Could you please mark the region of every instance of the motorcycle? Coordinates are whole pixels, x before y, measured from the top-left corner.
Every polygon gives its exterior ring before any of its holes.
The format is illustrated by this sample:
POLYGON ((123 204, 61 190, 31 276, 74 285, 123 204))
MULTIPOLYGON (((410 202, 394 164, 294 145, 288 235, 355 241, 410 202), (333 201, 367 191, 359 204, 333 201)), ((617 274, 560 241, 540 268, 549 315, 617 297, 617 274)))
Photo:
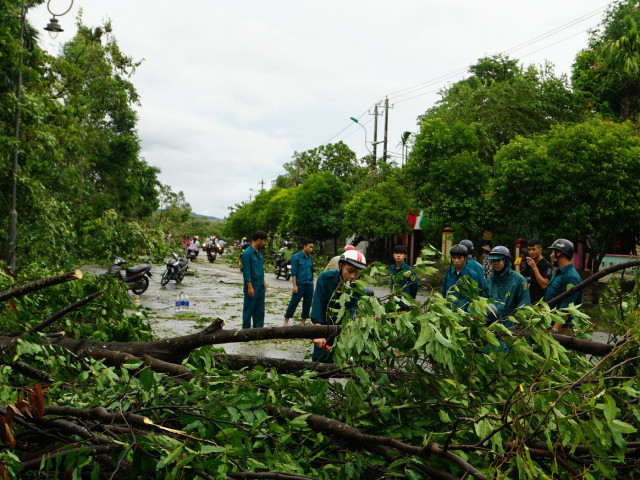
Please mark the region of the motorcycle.
POLYGON ((183 258, 174 252, 171 252, 172 258, 166 261, 167 266, 165 272, 162 274, 160 283, 164 287, 169 281, 174 280, 179 284, 183 279, 188 269, 189 258, 183 258))
POLYGON ((281 262, 281 253, 276 254, 275 263, 274 267, 275 267, 274 271, 276 279, 283 277, 287 280, 289 280, 291 276, 288 262, 281 262))
POLYGON ((187 259, 191 261, 195 261, 199 253, 199 250, 194 250, 188 249, 187 252, 187 259))
POLYGON ((111 274, 114 275, 121 280, 127 283, 128 287, 134 294, 139 295, 143 294, 147 289, 149 284, 150 272, 152 265, 148 264, 142 264, 134 266, 135 267, 126 268, 124 278, 122 274, 122 266, 128 262, 124 259, 115 255, 114 262, 108 269, 107 274, 111 274))
POLYGON ((214 243, 205 243, 202 249, 206 252, 208 261, 210 262, 214 262, 215 261, 218 254, 222 254, 221 249, 220 247, 216 246, 216 244, 214 243))

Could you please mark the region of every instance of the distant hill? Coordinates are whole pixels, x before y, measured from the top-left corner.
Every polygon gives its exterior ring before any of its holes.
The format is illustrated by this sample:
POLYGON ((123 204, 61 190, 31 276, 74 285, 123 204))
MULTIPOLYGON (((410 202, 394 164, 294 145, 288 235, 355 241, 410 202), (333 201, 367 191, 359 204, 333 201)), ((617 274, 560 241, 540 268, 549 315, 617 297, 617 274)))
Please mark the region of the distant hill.
POLYGON ((218 217, 202 215, 194 212, 190 212, 190 215, 195 217, 198 218, 206 218, 211 221, 212 221, 223 220, 219 218, 218 217))

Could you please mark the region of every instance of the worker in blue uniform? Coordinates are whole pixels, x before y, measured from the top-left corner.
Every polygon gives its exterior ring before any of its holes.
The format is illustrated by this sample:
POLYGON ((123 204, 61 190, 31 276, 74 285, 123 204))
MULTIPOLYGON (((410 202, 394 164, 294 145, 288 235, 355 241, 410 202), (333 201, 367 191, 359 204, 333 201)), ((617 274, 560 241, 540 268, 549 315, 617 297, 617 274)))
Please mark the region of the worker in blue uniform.
MULTIPOLYGON (((360 271, 366 267, 366 260, 364 255, 356 250, 348 250, 341 255, 338 266, 338 270, 327 270, 318 276, 312 305, 311 318, 313 324, 320 325, 335 325, 338 321, 335 310, 339 308, 339 300, 343 286, 354 282, 358 279, 360 271)), ((332 353, 330 349, 336 338, 313 338, 314 347, 311 360, 326 363, 333 363, 332 353)), ((353 295, 345 308, 353 314, 357 306, 357 296, 353 295)))
MULTIPOLYGON (((557 267, 547 286, 544 299, 547 302, 568 290, 572 289, 576 285, 581 282, 581 277, 573 265, 572 260, 574 252, 574 246, 568 239, 556 239, 550 247, 551 251, 551 260, 553 265, 557 267)), ((553 324, 553 330, 560 334, 573 336, 573 325, 571 316, 567 314, 565 324, 557 323, 553 324)), ((560 308, 565 308, 572 304, 577 305, 582 303, 582 289, 573 294, 563 300, 557 307, 560 308)))
POLYGON ((475 271, 480 279, 479 285, 480 289, 484 289, 484 282, 485 278, 484 273, 484 269, 482 265, 474 259, 473 255, 474 253, 474 245, 472 241, 467 239, 460 240, 460 245, 466 246, 468 253, 468 258, 466 262, 467 267, 472 270, 475 271))
POLYGON ((479 275, 476 271, 472 270, 467 264, 468 258, 468 251, 466 247, 460 244, 457 244, 450 248, 449 254, 451 259, 451 267, 446 271, 441 291, 441 295, 445 298, 451 295, 456 296, 456 301, 452 304, 456 308, 461 308, 466 311, 468 308, 469 298, 465 295, 461 296, 461 292, 456 289, 451 288, 457 287, 461 279, 465 277, 469 277, 475 281, 478 286, 479 292, 483 292, 480 287, 483 283, 483 274, 479 275))
POLYGON ((244 295, 243 310, 243 329, 251 328, 253 322, 253 328, 262 328, 264 324, 265 308, 265 298, 266 286, 264 278, 264 270, 262 249, 264 246, 268 235, 262 231, 256 231, 253 235, 251 245, 245 249, 241 255, 243 278, 243 291, 244 295))
POLYGON ((513 323, 505 319, 514 313, 517 308, 531 304, 527 280, 523 276, 511 269, 511 255, 507 247, 501 246, 496 246, 490 251, 489 258, 492 264, 493 271, 492 275, 487 278, 485 284, 485 296, 490 299, 493 305, 487 316, 487 322, 490 323, 496 320, 500 320, 507 328, 513 323))

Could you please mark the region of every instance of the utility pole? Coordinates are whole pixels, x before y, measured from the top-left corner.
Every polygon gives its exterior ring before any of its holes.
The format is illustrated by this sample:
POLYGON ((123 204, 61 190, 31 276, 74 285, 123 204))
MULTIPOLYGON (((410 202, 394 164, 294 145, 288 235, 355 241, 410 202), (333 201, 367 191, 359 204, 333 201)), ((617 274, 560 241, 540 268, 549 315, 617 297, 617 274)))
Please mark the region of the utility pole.
POLYGON ((374 130, 373 147, 372 170, 375 170, 377 161, 377 124, 378 126, 377 118, 379 114, 378 111, 378 105, 377 102, 374 108, 374 130))
POLYGON ((261 191, 265 190, 264 189, 264 179, 262 179, 260 183, 261 185, 261 191))
POLYGON ((383 154, 383 162, 385 163, 387 162, 388 140, 388 119, 389 103, 388 98, 389 97, 385 98, 385 115, 384 113, 385 118, 384 141, 384 146, 383 144, 384 149, 383 154))

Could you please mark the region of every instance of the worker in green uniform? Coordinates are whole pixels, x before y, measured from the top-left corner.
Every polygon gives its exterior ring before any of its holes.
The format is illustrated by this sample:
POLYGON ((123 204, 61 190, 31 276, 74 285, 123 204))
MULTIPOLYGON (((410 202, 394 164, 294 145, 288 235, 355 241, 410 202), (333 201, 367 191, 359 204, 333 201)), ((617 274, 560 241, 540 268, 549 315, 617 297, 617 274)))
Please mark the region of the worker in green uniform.
POLYGON ((469 257, 467 248, 461 244, 456 244, 451 248, 449 253, 451 260, 451 265, 445 274, 441 291, 441 294, 445 299, 452 295, 456 297, 456 301, 452 304, 453 308, 461 308, 467 312, 469 305, 469 300, 468 296, 460 296, 461 292, 456 289, 450 290, 454 287, 457 287, 462 278, 468 277, 474 280, 480 289, 478 293, 482 292, 481 286, 483 283, 483 275, 479 274, 468 266, 467 262, 469 257))
POLYGON ((460 245, 466 247, 468 252, 468 257, 466 262, 466 266, 470 269, 476 272, 478 278, 480 279, 478 284, 481 290, 484 288, 484 269, 482 265, 474 259, 473 255, 474 253, 474 245, 472 241, 467 239, 460 240, 460 245))
MULTIPOLYGON (((572 260, 574 252, 574 246, 569 240, 563 239, 556 239, 551 246, 551 262, 557 267, 547 286, 544 299, 547 302, 575 286, 581 282, 581 277, 573 265, 572 260)), ((565 324, 555 323, 553 326, 553 330, 558 333, 565 335, 573 336, 573 330, 572 317, 567 314, 565 324)), ((582 303, 582 290, 580 290, 564 299, 557 307, 560 308, 565 308, 572 304, 578 305, 582 303)))
POLYGON ((393 250, 393 255, 394 263, 391 264, 389 268, 391 273, 391 293, 398 291, 402 291, 407 293, 414 299, 416 298, 418 290, 418 282, 416 272, 406 262, 407 254, 407 250, 405 246, 401 245, 396 245, 393 250))
POLYGON ((243 291, 244 295, 243 310, 243 329, 251 328, 253 319, 253 328, 262 328, 264 324, 265 308, 265 298, 266 286, 264 278, 264 270, 262 249, 264 246, 268 235, 262 231, 256 231, 253 235, 251 245, 245 249, 241 256, 243 276, 243 291))
POLYGON ((503 246, 496 246, 491 251, 489 257, 492 264, 493 271, 492 275, 487 278, 485 284, 485 296, 492 301, 492 306, 487 315, 487 324, 493 321, 500 320, 507 327, 511 326, 513 323, 505 319, 511 315, 518 308, 531 304, 527 280, 523 276, 511 269, 511 255, 508 249, 503 246))
MULTIPOLYGON (((311 316, 312 323, 318 325, 335 325, 337 320, 335 310, 339 307, 340 287, 354 282, 358 279, 360 270, 366 268, 366 260, 364 255, 356 250, 348 250, 341 256, 337 270, 327 270, 318 276, 312 305, 311 316)), ((336 338, 332 338, 317 338, 313 339, 314 348, 311 360, 326 363, 334 363, 330 349, 336 338)), ((347 311, 355 312, 358 298, 354 295, 346 306, 347 311)))

